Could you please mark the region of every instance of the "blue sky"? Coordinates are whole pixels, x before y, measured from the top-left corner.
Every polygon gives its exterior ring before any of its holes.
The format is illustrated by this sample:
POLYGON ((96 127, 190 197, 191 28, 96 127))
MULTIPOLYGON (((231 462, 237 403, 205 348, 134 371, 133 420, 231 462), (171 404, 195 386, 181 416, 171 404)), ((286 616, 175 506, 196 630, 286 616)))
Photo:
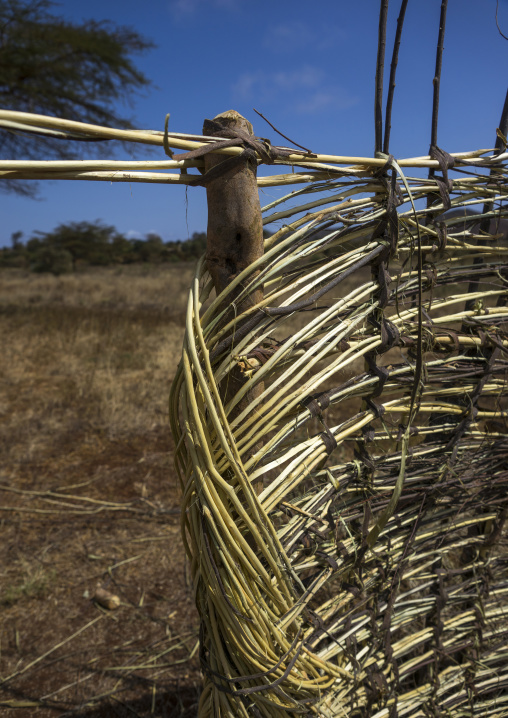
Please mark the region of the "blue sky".
MULTIPOLYGON (((125 114, 134 118, 139 128, 163 129, 165 114, 171 112, 170 129, 179 132, 201 133, 203 119, 234 108, 253 122, 255 133, 285 144, 253 111, 254 106, 291 139, 319 153, 372 156, 374 141, 373 102, 379 0, 256 0, 103 0, 63 0, 52 11, 74 22, 92 18, 132 26, 158 46, 136 60, 138 66, 156 86, 124 107, 125 114)), ((35 230, 48 231, 63 222, 100 219, 132 237, 156 231, 166 240, 183 239, 206 228, 205 189, 188 188, 170 186, 59 181, 41 184, 41 200, 35 201, 0 193, 0 212, 3 219, 0 244, 9 246, 11 233, 20 230, 27 240, 35 230)), ((498 32, 495 21, 496 0, 449 0, 442 79, 438 145, 450 152, 492 147, 507 87, 508 43, 498 32)), ((391 152, 398 158, 427 154, 429 145, 432 86, 441 0, 409 0, 400 52, 391 134, 391 152)), ((386 62, 388 70, 400 1, 392 0, 389 13, 386 62)), ((508 36, 508 0, 500 0, 498 19, 504 34, 508 36)), ((261 197, 262 205, 277 196, 277 189, 267 189, 261 197)), ((146 158, 165 157, 162 151, 146 158)))

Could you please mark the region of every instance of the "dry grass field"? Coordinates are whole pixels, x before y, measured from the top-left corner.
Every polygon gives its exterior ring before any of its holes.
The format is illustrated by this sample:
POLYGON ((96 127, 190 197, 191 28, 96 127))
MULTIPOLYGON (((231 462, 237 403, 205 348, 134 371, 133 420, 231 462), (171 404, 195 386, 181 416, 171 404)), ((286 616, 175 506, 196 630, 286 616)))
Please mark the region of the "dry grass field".
MULTIPOLYGON (((191 264, 130 266, 89 270, 59 277, 4 270, 0 275, 0 698, 1 718, 124 717, 194 718, 201 684, 198 649, 198 620, 180 536, 179 498, 168 419, 168 395, 181 352, 187 295, 193 271, 191 264), (98 585, 120 598, 119 609, 110 612, 93 599, 98 585)), ((332 426, 360 410, 360 398, 330 407, 327 417, 332 426)), ((333 387, 364 371, 362 358, 329 380, 333 387)), ((353 441, 341 446, 334 455, 337 462, 353 459, 353 441)), ((295 332, 305 317, 288 317, 281 330, 285 336, 295 332)), ((383 362, 400 361, 400 349, 385 353, 383 362)), ((322 431, 316 418, 305 430, 322 431)), ((368 281, 368 270, 359 278, 368 281)))
MULTIPOLYGON (((0 454, 0 709, 2 717, 21 716, 98 718, 109 716, 195 716, 200 684, 198 647, 198 622, 183 556, 179 520, 179 493, 173 465, 173 447, 167 419, 169 389, 181 352, 187 294, 193 271, 191 264, 157 266, 151 265, 95 269, 58 277, 7 270, 0 273, 0 454), (115 611, 108 611, 92 599, 98 585, 120 597, 122 605, 115 611)), ((296 328, 288 321, 287 332, 296 328)))
POLYGON ((179 527, 178 495, 167 416, 167 399, 182 343, 186 295, 192 272, 190 264, 155 268, 133 267, 92 270, 59 278, 8 271, 0 273, 0 323, 2 360, 0 366, 0 712, 4 718, 14 716, 99 718, 103 716, 194 716, 200 681, 197 647, 198 627, 191 588, 188 584, 179 527), (110 612, 92 600, 97 584, 120 597, 121 606, 110 612))

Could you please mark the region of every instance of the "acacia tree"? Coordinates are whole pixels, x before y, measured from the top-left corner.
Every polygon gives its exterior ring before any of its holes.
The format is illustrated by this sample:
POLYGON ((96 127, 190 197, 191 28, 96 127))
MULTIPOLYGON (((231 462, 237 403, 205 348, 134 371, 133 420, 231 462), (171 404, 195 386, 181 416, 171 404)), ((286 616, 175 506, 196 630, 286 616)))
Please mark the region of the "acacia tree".
MULTIPOLYGON (((127 128, 133 127, 129 119, 119 115, 117 109, 119 101, 129 104, 133 94, 150 85, 150 81, 134 65, 131 55, 151 49, 154 45, 131 28, 90 20, 78 25, 51 14, 52 1, 46 0, 0 0, 0 105, 8 109, 45 114, 91 123, 127 128)), ((82 155, 82 144, 63 142, 54 137, 41 136, 36 143, 32 138, 0 129, 0 156, 11 159, 22 157, 26 159, 70 158, 82 155)), ((6 188, 27 194, 34 193, 25 183, 8 182, 6 188)))

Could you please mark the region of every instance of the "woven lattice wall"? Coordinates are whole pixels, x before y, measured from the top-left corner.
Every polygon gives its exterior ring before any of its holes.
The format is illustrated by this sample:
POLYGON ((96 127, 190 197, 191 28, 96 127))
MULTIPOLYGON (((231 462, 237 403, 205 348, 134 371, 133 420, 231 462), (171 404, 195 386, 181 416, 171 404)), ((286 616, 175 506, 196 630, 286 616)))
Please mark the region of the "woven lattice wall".
POLYGON ((302 190, 301 206, 286 209, 282 200, 265 208, 266 223, 281 219, 285 226, 266 241, 265 256, 242 273, 228 290, 214 300, 204 260, 200 263, 189 299, 183 359, 172 391, 172 419, 183 492, 183 524, 202 624, 201 657, 205 681, 200 716, 287 716, 504 715, 508 710, 508 578, 504 524, 507 500, 508 244, 500 220, 508 211, 499 207, 508 190, 502 155, 490 173, 479 160, 451 182, 446 172, 452 160, 442 155, 442 178, 408 179, 391 161, 376 174, 357 166, 346 175, 302 190), (234 306, 263 285, 264 299, 239 317, 234 306), (244 373, 245 385, 232 398, 226 387, 231 371, 244 373), (263 388, 241 413, 234 409, 257 384, 263 388), (467 219, 467 209, 479 209, 482 215, 467 219))
POLYGON ((508 714, 508 573, 505 522, 508 505, 508 255, 507 100, 495 150, 447 154, 437 147, 437 115, 446 0, 441 5, 429 157, 394 161, 388 149, 395 71, 406 0, 402 1, 395 41, 382 142, 383 67, 388 0, 381 0, 375 107, 375 158, 350 158, 279 148, 246 133, 215 138, 167 132, 148 131, 118 130, 0 109, 0 128, 78 140, 118 140, 162 146, 171 159, 152 161, 0 162, 0 179, 49 179, 205 184, 217 177, 203 159, 210 151, 228 158, 230 172, 246 163, 288 165, 287 173, 256 178, 259 187, 298 185, 304 187, 264 208, 264 223, 283 227, 265 241, 265 254, 237 275, 218 297, 204 257, 198 266, 189 298, 183 357, 172 387, 170 414, 182 491, 182 528, 201 619, 201 661, 204 679, 199 718, 320 716, 358 718, 446 716, 500 717, 508 714))

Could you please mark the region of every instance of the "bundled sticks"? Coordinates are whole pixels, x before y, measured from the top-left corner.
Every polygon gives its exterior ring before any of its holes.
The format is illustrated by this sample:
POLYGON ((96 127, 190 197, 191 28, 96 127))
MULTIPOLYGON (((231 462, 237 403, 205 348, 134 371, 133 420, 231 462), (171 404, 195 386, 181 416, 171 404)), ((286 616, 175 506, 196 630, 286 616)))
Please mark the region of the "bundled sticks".
POLYGON ((201 622, 200 655, 204 681, 199 718, 288 718, 299 715, 358 718, 500 716, 508 713, 508 575, 506 523, 508 508, 508 249, 507 102, 495 149, 448 154, 437 146, 439 91, 447 1, 441 2, 429 156, 395 160, 389 153, 390 123, 397 58, 407 0, 402 0, 392 59, 384 133, 381 107, 388 0, 381 0, 375 96, 375 157, 329 156, 272 145, 266 139, 220 133, 214 137, 104 128, 0 110, 0 127, 61 136, 72 140, 113 139, 163 146, 171 159, 160 162, 0 162, 0 179, 78 179, 206 184, 248 152, 249 162, 290 167, 292 171, 258 178, 258 186, 304 185, 264 207, 264 224, 284 223, 265 243, 265 254, 233 275, 233 281, 217 293, 204 256, 198 264, 189 297, 182 359, 171 389, 170 417, 182 494, 182 530, 201 622), (231 158, 204 173, 204 157, 211 151, 231 158), (170 147, 185 151, 173 158, 170 147))
MULTIPOLYGON (((0 180, 36 180, 49 179, 121 182, 138 182, 172 184, 196 184, 200 177, 199 170, 204 169, 204 159, 198 158, 181 160, 118 161, 112 160, 0 160, 0 180)), ((124 130, 104 127, 39 115, 0 109, 0 129, 34 134, 48 134, 72 141, 118 141, 164 147, 165 143, 189 153, 213 142, 210 137, 205 136, 147 130, 124 130)), ((279 151, 270 164, 301 168, 306 170, 258 177, 258 186, 263 187, 311 183, 346 175, 366 176, 371 168, 382 168, 386 161, 381 158, 342 156, 323 154, 311 154, 292 149, 267 145, 267 149, 279 151)), ((458 164, 467 166, 481 161, 483 166, 495 166, 507 156, 492 155, 490 149, 481 149, 471 152, 460 152, 452 155, 458 164)), ((412 167, 439 168, 439 162, 431 156, 399 159, 398 164, 403 168, 412 167)), ((244 151, 239 145, 213 149, 215 153, 236 157, 244 151)), ((257 158, 260 165, 266 160, 266 156, 257 158)))
MULTIPOLYGON (((258 160, 302 170, 258 179, 258 185, 304 184, 264 208, 264 223, 284 223, 265 243, 265 255, 239 274, 221 294, 215 297, 205 258, 199 263, 189 298, 183 358, 172 388, 171 419, 182 491, 182 527, 202 620, 201 659, 205 682, 199 716, 373 716, 444 714, 494 716, 505 711, 508 657, 506 648, 508 576, 506 562, 507 460, 508 244, 506 240, 507 156, 502 147, 448 155, 434 149, 428 157, 396 161, 388 155, 361 158, 272 151, 268 145, 258 160), (232 371, 246 379, 236 394, 226 391, 232 371), (434 177, 409 176, 410 168, 435 168, 434 177)), ((130 139, 195 152, 192 158, 140 163, 86 162, 0 162, 1 178, 59 178, 198 183, 211 138, 140 131, 130 139)), ((0 121, 33 128, 113 137, 117 131, 2 111, 0 121)), ((232 157, 244 151, 242 145, 212 149, 232 157)))
MULTIPOLYGON (((508 244, 503 223, 508 188, 505 163, 500 158, 496 172, 457 177, 444 194, 441 181, 405 177, 396 162, 383 174, 328 181, 321 198, 284 211, 284 202, 264 208, 268 223, 276 216, 288 224, 265 242, 265 255, 241 274, 221 295, 210 301, 211 283, 204 260, 199 264, 189 299, 183 359, 172 389, 171 418, 183 494, 182 523, 202 622, 201 657, 205 680, 200 716, 382 716, 414 714, 499 715, 507 701, 508 653, 506 649, 508 581, 504 525, 507 503, 508 244), (230 372, 241 367, 246 383, 233 399, 220 394, 230 372), (237 317, 228 294, 241 301, 263 285, 263 300, 237 317), (482 215, 465 215, 490 199, 490 234, 478 233, 482 215), (242 396, 262 382, 264 391, 239 414, 233 410, 242 396), (261 480, 259 497, 252 486, 261 480)), ((323 188, 312 184, 300 197, 323 188)))

